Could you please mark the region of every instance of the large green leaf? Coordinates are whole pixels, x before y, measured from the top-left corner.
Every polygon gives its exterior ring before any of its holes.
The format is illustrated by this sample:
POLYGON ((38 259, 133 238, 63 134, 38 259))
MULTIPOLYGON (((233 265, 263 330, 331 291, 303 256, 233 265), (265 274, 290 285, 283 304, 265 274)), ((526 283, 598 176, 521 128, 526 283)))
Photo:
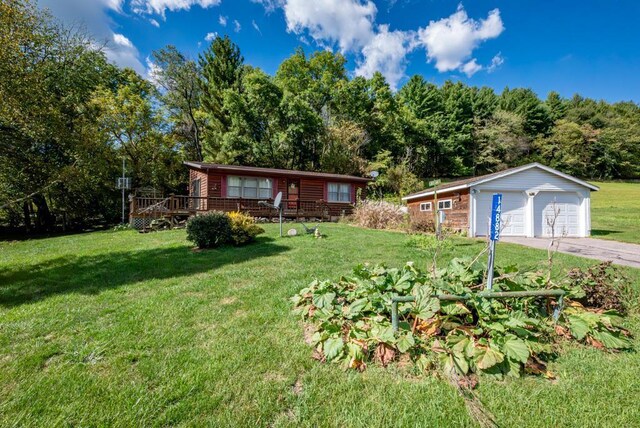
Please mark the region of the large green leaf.
POLYGON ((613 349, 630 349, 633 345, 631 341, 617 332, 612 332, 607 330, 603 330, 599 331, 591 331, 591 334, 594 338, 602 343, 606 348, 613 349))
POLYGON ((350 316, 354 316, 358 315, 362 312, 370 307, 369 301, 370 300, 366 298, 363 298, 353 301, 349 307, 349 314, 350 316))
POLYGON ((338 356, 341 352, 343 348, 344 344, 342 339, 338 337, 338 338, 331 337, 326 340, 323 344, 323 351, 325 356, 328 360, 332 360, 338 356))
POLYGON ((475 359, 476 366, 480 369, 485 370, 490 368, 497 364, 501 363, 504 359, 504 355, 498 351, 495 350, 489 347, 483 347, 481 348, 476 348, 475 355, 475 359))
POLYGON ((336 294, 332 292, 322 294, 313 296, 313 301, 314 305, 318 308, 333 308, 333 301, 336 296, 336 294))
POLYGON ((450 315, 462 315, 470 313, 469 309, 461 302, 451 301, 442 301, 440 304, 440 308, 443 313, 450 315))
POLYGON ((408 332, 407 334, 402 335, 398 338, 396 346, 401 353, 407 352, 409 349, 415 345, 415 341, 412 333, 408 332))
POLYGON ((581 340, 586 336, 590 329, 589 323, 582 317, 577 315, 569 315, 568 317, 569 325, 571 332, 576 339, 581 340))
POLYGON ((526 363, 529 357, 529 350, 525 342, 513 335, 508 335, 502 347, 502 352, 510 358, 514 360, 519 362, 526 363))

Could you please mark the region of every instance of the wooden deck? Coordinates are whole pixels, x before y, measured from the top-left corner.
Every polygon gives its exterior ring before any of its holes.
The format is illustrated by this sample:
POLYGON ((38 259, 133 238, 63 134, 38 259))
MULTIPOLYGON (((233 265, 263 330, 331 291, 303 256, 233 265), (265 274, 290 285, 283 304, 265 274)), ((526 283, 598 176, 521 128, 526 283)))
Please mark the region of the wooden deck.
MULTIPOLYGON (((278 211, 274 209, 260 205, 258 199, 199 197, 179 195, 172 195, 165 198, 134 196, 130 201, 130 218, 154 219, 165 218, 173 222, 177 218, 190 216, 211 211, 231 212, 236 211, 247 213, 255 217, 269 219, 278 217, 278 211)), ((290 219, 309 218, 318 218, 324 220, 330 220, 334 217, 351 213, 354 205, 346 203, 329 203, 325 201, 293 200, 282 200, 282 206, 284 207, 283 216, 290 219)), ((273 199, 267 201, 273 204, 273 199)))

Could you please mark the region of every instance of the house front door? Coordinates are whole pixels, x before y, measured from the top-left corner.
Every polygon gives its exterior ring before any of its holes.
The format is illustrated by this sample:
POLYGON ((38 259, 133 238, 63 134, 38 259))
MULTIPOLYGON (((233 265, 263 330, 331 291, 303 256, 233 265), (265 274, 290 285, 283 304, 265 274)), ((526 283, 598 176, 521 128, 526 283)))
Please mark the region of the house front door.
POLYGON ((298 205, 300 181, 296 179, 287 179, 287 198, 288 202, 287 204, 287 208, 292 209, 296 209, 298 205))

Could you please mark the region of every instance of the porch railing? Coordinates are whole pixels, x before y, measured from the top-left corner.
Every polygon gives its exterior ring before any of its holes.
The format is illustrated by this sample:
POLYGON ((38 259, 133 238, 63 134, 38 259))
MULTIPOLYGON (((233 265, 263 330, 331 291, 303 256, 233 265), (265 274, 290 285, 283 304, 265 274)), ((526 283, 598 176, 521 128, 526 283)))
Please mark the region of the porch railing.
MULTIPOLYGON (((201 212, 214 211, 222 211, 226 212, 239 211, 248 213, 256 217, 274 217, 278 215, 276 210, 259 204, 259 199, 209 197, 202 197, 182 195, 171 195, 165 198, 136 196, 130 200, 130 215, 136 217, 157 217, 177 215, 193 215, 201 212)), ((352 206, 348 204, 334 204, 319 200, 282 200, 283 214, 287 217, 325 217, 351 213, 352 206)))

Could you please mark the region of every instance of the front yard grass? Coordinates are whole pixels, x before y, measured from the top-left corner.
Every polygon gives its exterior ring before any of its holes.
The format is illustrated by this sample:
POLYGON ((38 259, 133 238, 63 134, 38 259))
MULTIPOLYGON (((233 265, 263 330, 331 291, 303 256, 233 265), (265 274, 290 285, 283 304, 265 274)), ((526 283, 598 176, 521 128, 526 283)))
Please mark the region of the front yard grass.
MULTIPOLYGON (((4 426, 290 426, 474 426, 458 393, 445 382, 432 377, 415 379, 396 367, 385 369, 371 367, 361 374, 334 365, 323 365, 311 359, 311 350, 304 344, 301 323, 292 313, 289 298, 315 278, 336 278, 363 261, 398 266, 409 260, 426 264, 426 255, 406 246, 407 236, 401 233, 366 230, 343 225, 320 225, 327 238, 318 240, 308 236, 278 238, 276 225, 266 225, 267 232, 255 245, 196 252, 185 239, 184 229, 142 235, 132 231, 95 233, 0 244, 0 424, 4 426)), ((555 382, 533 377, 501 382, 482 379, 477 393, 502 427, 534 427, 637 426, 640 419, 639 392, 640 355, 631 351, 614 355, 571 344, 549 368, 558 375, 555 382)), ((499 243, 498 264, 516 263, 532 267, 547 258, 543 251, 499 243)), ((455 256, 477 254, 483 245, 480 241, 457 238, 453 249, 442 255, 442 261, 455 256)), ((569 267, 590 265, 596 262, 558 253, 558 273, 569 267)), ((634 311, 627 326, 639 336, 640 317, 634 311)), ((640 270, 625 269, 638 293, 640 270)))
POLYGON ((592 192, 591 196, 592 214, 592 237, 632 243, 640 243, 640 183, 629 183, 601 182, 595 184, 600 187, 600 191, 592 192))

